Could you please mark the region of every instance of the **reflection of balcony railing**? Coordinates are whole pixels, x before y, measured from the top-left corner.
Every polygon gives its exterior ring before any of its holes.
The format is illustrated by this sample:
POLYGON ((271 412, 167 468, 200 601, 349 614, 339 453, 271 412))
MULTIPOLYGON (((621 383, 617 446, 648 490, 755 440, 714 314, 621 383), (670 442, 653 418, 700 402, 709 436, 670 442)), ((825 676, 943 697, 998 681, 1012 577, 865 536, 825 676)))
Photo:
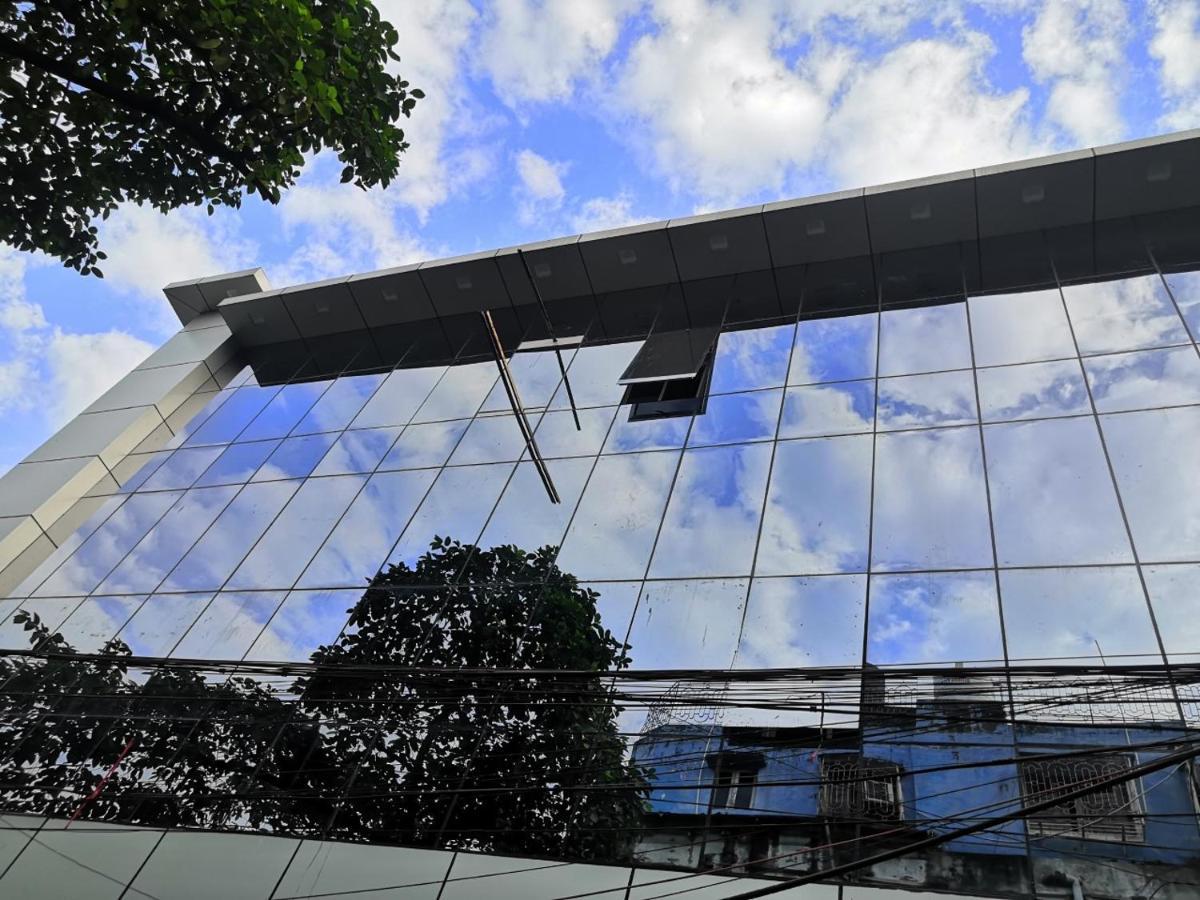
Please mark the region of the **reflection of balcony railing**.
POLYGON ((821 761, 820 809, 822 814, 831 818, 894 821, 900 819, 900 767, 894 763, 848 754, 825 755, 821 761))
MULTIPOLYGON (((1136 780, 1111 784, 1092 793, 1063 803, 1030 817, 1027 823, 1031 834, 1042 836, 1073 836, 1091 839, 1139 842, 1144 841, 1144 827, 1136 780)), ((1026 803, 1034 803, 1076 790, 1090 783, 1122 774, 1134 765, 1130 756, 1115 754, 1110 756, 1067 760, 1029 760, 1019 764, 1022 789, 1026 803)))

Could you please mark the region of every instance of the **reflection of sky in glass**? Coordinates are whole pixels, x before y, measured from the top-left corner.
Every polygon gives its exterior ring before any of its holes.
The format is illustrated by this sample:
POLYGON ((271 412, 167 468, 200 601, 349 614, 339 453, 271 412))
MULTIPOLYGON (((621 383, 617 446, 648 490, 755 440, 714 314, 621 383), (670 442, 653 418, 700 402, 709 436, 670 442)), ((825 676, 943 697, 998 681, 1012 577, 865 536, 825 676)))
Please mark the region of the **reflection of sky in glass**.
POLYGON ((984 421, 1010 420, 1049 417, 1090 413, 1091 409, 1086 388, 1077 359, 977 370, 977 376, 980 400, 984 421))
POLYGON ((795 326, 783 326, 727 332, 720 335, 714 360, 710 392, 714 394, 731 393, 783 385, 786 376, 795 326))
POLYGON ((901 664, 974 662, 979 661, 1002 662, 1004 655, 994 577, 991 572, 872 576, 869 611, 867 661, 876 665, 901 664))
POLYGON ((299 435, 336 430, 347 427, 383 382, 384 374, 368 375, 348 375, 338 378, 318 400, 296 426, 292 433, 299 435))
POLYGON ((252 481, 266 481, 309 476, 339 436, 335 432, 288 438, 283 440, 251 478, 252 481))
POLYGON ((235 389, 224 402, 183 442, 187 445, 216 444, 231 442, 251 422, 279 390, 279 388, 264 388, 256 386, 235 389))
POLYGON ((1200 273, 1194 272, 1168 274, 1164 278, 1184 318, 1191 333, 1193 340, 1200 340, 1200 273))
POLYGON ((454 448, 458 444, 469 424, 467 420, 407 426, 379 466, 381 470, 420 468, 438 466, 446 462, 454 448))
POLYGON ((1065 358, 1075 356, 1074 345, 1059 291, 1055 289, 970 298, 968 302, 976 366, 987 366, 1065 358))
MULTIPOLYGON (((561 374, 556 356, 553 351, 529 351, 514 354, 507 363, 523 408, 532 409, 546 407, 561 381, 561 374)), ((481 407, 481 412, 508 411, 512 408, 503 384, 498 379, 481 407)), ((559 351, 564 365, 569 366, 575 354, 575 348, 566 348, 559 351)))
POLYGON ((286 596, 281 592, 217 593, 170 655, 174 658, 219 659, 241 659, 286 596))
MULTIPOLYGON (((448 461, 450 465, 459 465, 511 461, 519 459, 525 450, 525 442, 516 418, 510 414, 474 418, 448 461)), ((531 427, 536 425, 536 420, 530 423, 531 427)))
POLYGON ((853 381, 821 385, 813 385, 788 388, 785 395, 782 417, 779 427, 779 438, 811 437, 836 434, 850 434, 871 431, 874 419, 875 381, 853 381))
POLYGON ((998 558, 1001 565, 1030 565, 1132 562, 1131 551, 1094 420, 1090 417, 988 426, 984 429, 998 558))
POLYGON ((878 385, 877 429, 886 430, 970 423, 977 419, 973 377, 970 370, 880 379, 878 385))
MULTIPOLYGON (((625 389, 616 382, 641 347, 640 340, 624 343, 584 347, 579 349, 572 360, 567 375, 577 407, 612 406, 619 402, 625 389)), ((560 385, 553 396, 550 406, 556 409, 569 408, 570 402, 564 386, 560 385)))
POLYGON ((603 449, 603 453, 612 453, 647 450, 672 449, 682 447, 687 437, 692 421, 690 417, 677 417, 630 421, 630 407, 624 406, 616 408, 616 416, 603 449))
POLYGON ((312 473, 317 476, 370 472, 375 469, 401 432, 399 427, 347 431, 334 442, 312 473))
POLYGON ((1138 349, 1186 342, 1188 338, 1185 329, 1158 276, 1152 275, 1097 283, 1064 286, 1063 291, 1080 352, 1086 354, 1138 349))
POLYGON ((445 366, 415 369, 398 369, 388 375, 352 421, 351 426, 356 429, 389 426, 402 426, 410 420, 445 371, 445 366))
POLYGON ((1168 658, 1174 662, 1185 662, 1193 664, 1200 662, 1200 617, 1197 613, 1196 603, 1200 593, 1200 565, 1149 566, 1143 570, 1155 617, 1168 658))
POLYGON ((751 589, 735 668, 777 668, 797 666, 856 666, 861 663, 866 576, 853 576, 756 579, 751 589))
MULTIPOLYGON (((78 597, 64 598, 38 597, 25 600, 20 606, 20 610, 39 617, 43 625, 53 630, 57 630, 68 616, 80 605, 81 601, 78 597)), ((30 649, 30 633, 12 621, 11 608, 5 610, 3 622, 0 626, 0 646, 12 649, 30 649)))
POLYGON ((222 448, 218 446, 209 447, 187 448, 176 451, 141 485, 140 489, 146 491, 180 489, 190 487, 196 480, 222 452, 222 448))
POLYGON ((866 570, 872 441, 869 435, 783 442, 777 446, 759 548, 755 574, 765 575, 810 574, 866 570))
POLYGON ((778 389, 739 394, 733 394, 708 398, 706 413, 695 419, 688 441, 689 446, 699 446, 745 442, 771 439, 775 435, 782 392, 778 389))
POLYGON ((128 498, 118 495, 103 500, 95 511, 84 522, 80 527, 67 538, 39 565, 13 590, 13 596, 26 596, 38 586, 86 541, 128 498))
POLYGON ((522 462, 506 488, 482 535, 481 546, 488 547, 509 544, 531 552, 543 546, 561 544, 570 516, 574 511, 592 468, 593 460, 589 458, 548 460, 547 468, 562 502, 558 504, 551 503, 532 462, 522 462))
POLYGON ((1153 350, 1084 359, 1084 365, 1098 412, 1116 412, 1143 408, 1200 403, 1200 358, 1191 346, 1175 349, 1153 350))
POLYGON ((953 369, 968 368, 972 365, 965 304, 955 303, 941 306, 883 311, 880 322, 879 376, 900 375, 953 369))
POLYGON ((87 653, 96 653, 121 630, 145 600, 145 596, 99 596, 86 598, 62 625, 59 631, 76 650, 87 653))
POLYGON ((157 594, 150 597, 137 611, 117 636, 131 648, 134 655, 149 656, 167 656, 178 640, 199 616, 212 598, 212 593, 196 594, 157 594))
POLYGON ((580 429, 576 428, 574 417, 569 410, 551 411, 544 414, 540 420, 530 422, 535 428, 535 438, 539 451, 544 458, 580 456, 595 456, 604 440, 615 415, 628 415, 628 407, 599 407, 578 410, 580 429))
POLYGON ((478 410, 488 392, 498 379, 498 371, 494 362, 483 362, 451 367, 424 401, 412 419, 414 423, 430 422, 471 417, 478 410))
POLYGON ((281 661, 306 661, 318 647, 336 640, 348 618, 348 612, 361 597, 361 591, 296 591, 289 594, 247 653, 245 659, 281 661))
POLYGON ((330 380, 285 385, 238 436, 238 441, 247 441, 280 438, 287 436, 331 385, 330 380))
POLYGON ((788 384, 802 384, 868 378, 875 376, 877 315, 873 314, 799 321, 788 377, 788 384))
POLYGON ((252 443, 239 443, 228 446, 196 482, 197 486, 205 486, 242 483, 248 481, 280 444, 277 439, 252 443))
POLYGON ((732 665, 748 585, 745 580, 720 579, 647 582, 639 600, 629 640, 633 669, 725 669, 732 665))

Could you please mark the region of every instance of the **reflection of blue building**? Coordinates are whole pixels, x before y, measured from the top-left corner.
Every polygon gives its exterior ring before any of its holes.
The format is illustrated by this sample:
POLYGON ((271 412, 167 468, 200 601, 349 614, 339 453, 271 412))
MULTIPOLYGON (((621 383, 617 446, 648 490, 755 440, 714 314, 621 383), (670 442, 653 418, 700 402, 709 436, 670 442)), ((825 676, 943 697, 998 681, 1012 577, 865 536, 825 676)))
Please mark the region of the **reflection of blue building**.
MULTIPOLYGON (((1149 763, 1197 738, 1194 730, 1153 722, 1094 724, 1010 719, 1002 702, 961 699, 941 686, 930 699, 911 706, 866 705, 858 728, 755 728, 665 724, 649 729, 634 746, 634 760, 647 769, 652 786, 646 831, 636 853, 642 864, 759 875, 794 876, 847 863, 1078 789, 1086 784, 1149 763)), ((1186 764, 1120 783, 1039 813, 851 874, 850 881, 993 896, 1194 897, 1200 894, 1200 833, 1193 769, 1186 764)))

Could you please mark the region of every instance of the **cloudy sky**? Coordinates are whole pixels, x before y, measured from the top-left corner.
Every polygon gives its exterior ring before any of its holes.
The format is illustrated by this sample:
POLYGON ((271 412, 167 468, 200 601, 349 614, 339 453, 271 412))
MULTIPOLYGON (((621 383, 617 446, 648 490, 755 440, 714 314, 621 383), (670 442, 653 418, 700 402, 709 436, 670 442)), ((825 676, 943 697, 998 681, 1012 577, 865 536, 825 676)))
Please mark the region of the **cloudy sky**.
POLYGON ((1200 0, 986 0, 981 3, 843 0, 604 0, 468 2, 464 0, 376 0, 400 32, 401 71, 427 94, 407 129, 411 142, 399 181, 386 191, 364 192, 337 184, 338 166, 318 155, 278 208, 250 200, 242 210, 212 216, 187 208, 167 216, 135 207, 122 209, 102 227, 106 279, 84 278, 45 259, 0 247, 0 470, 16 462, 178 327, 160 291, 167 282, 258 264, 280 285, 617 225, 929 174, 1200 125, 1200 0))

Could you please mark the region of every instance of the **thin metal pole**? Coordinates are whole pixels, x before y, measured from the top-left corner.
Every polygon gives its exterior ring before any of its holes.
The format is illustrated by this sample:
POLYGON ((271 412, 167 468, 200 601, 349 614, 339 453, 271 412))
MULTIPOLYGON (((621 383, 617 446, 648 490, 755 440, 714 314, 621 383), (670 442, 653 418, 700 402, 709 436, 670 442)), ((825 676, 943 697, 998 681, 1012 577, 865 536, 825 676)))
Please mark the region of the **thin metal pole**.
POLYGON ((566 369, 553 328, 548 311, 524 254, 522 250, 518 248, 517 253, 531 286, 538 304, 548 336, 552 343, 560 372, 570 405, 577 431, 581 431, 581 425, 572 389, 569 382, 566 369))

